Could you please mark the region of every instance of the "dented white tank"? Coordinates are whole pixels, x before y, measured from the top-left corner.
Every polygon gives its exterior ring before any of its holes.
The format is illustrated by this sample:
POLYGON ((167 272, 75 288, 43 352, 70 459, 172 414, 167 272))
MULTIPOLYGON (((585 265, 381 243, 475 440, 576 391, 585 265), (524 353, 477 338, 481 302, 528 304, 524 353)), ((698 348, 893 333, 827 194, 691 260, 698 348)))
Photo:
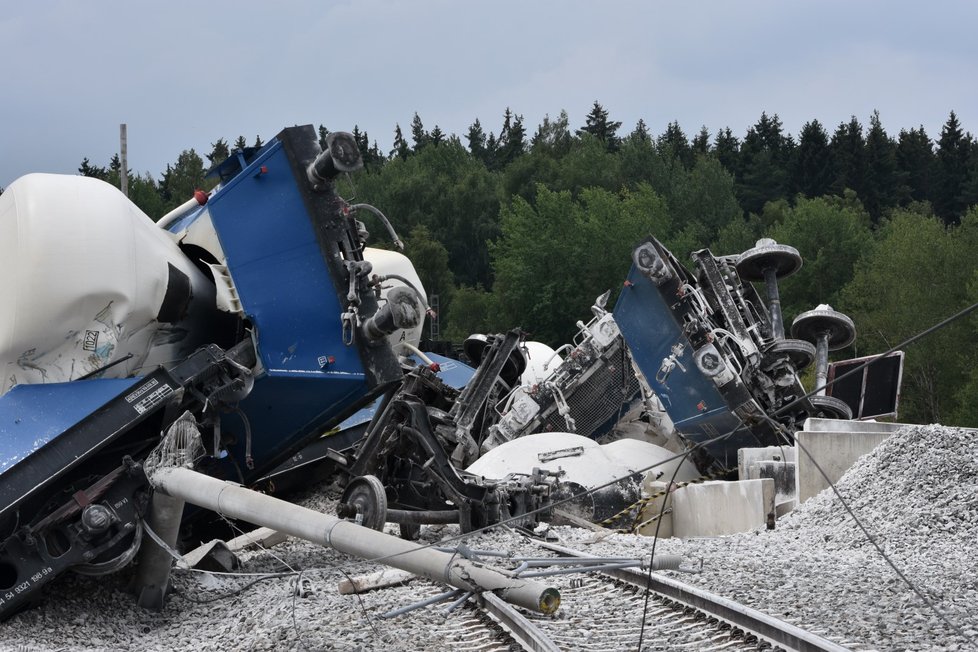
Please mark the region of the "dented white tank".
POLYGON ((504 443, 487 452, 465 470, 470 473, 487 478, 503 478, 510 474, 530 474, 536 468, 559 474, 561 486, 558 499, 580 496, 565 505, 583 518, 597 522, 612 516, 640 499, 643 477, 650 473, 653 477, 680 482, 693 480, 699 475, 694 465, 683 457, 655 444, 635 439, 621 439, 603 445, 587 437, 571 433, 548 432, 523 436, 504 443))
POLYGON ((207 319, 214 304, 214 285, 183 255, 175 243, 117 189, 101 180, 69 175, 31 174, 14 181, 0 197, 0 331, 0 395, 18 384, 62 382, 78 379, 118 362, 103 372, 106 377, 124 377, 140 373, 141 369, 189 353, 207 339, 207 319))

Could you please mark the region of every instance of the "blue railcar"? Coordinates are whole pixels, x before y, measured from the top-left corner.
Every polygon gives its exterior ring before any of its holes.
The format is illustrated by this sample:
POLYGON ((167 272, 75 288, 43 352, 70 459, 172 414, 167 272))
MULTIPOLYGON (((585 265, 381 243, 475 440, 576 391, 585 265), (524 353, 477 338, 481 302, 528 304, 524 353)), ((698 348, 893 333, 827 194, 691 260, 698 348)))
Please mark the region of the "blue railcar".
MULTIPOLYGON (((35 600, 39 589, 67 568, 93 574, 112 572, 130 562, 139 546, 149 489, 139 464, 170 424, 187 410, 197 418, 208 454, 201 467, 211 474, 249 484, 262 477, 308 443, 399 383, 404 374, 385 336, 395 329, 417 326, 424 302, 406 291, 381 301, 363 254, 366 233, 332 185, 334 176, 360 167, 360 155, 350 134, 333 134, 322 152, 313 127, 286 128, 261 149, 238 152, 214 171, 222 181, 209 197, 201 196, 155 225, 112 189, 92 180, 41 175, 13 185, 0 198, 0 227, 30 235, 31 220, 52 220, 51 211, 30 212, 31 199, 56 194, 65 215, 55 216, 70 225, 77 211, 114 215, 145 247, 137 251, 105 246, 95 267, 110 257, 90 286, 100 296, 84 297, 71 305, 108 305, 80 328, 58 318, 65 306, 35 302, 34 311, 50 310, 51 316, 22 313, 50 325, 52 346, 18 347, 41 334, 17 330, 17 319, 0 322, 0 346, 13 342, 0 360, 13 387, 0 396, 0 593, 0 618, 35 600), (130 269, 144 284, 133 289, 119 269, 130 269)), ((84 260, 98 242, 59 243, 51 237, 40 250, 62 249, 61 258, 84 260)), ((32 255, 6 256, 0 265, 31 265, 32 255)), ((111 239, 114 233, 91 226, 91 238, 111 239)), ((4 285, 2 295, 19 289, 4 285)), ((22 306, 13 295, 10 306, 22 306)))

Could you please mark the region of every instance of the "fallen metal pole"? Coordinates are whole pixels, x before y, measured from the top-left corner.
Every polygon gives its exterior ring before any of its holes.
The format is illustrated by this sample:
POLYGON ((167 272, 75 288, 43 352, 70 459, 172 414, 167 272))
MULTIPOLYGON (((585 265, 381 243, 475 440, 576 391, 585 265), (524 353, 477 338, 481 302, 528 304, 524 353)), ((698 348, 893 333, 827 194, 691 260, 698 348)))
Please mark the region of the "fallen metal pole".
POLYGON ((150 479, 155 488, 168 495, 232 518, 240 519, 335 549, 340 552, 366 559, 382 559, 383 563, 467 591, 492 591, 512 604, 548 615, 556 612, 560 602, 559 591, 531 580, 523 580, 452 554, 429 548, 269 496, 183 468, 167 468, 155 471, 150 479))

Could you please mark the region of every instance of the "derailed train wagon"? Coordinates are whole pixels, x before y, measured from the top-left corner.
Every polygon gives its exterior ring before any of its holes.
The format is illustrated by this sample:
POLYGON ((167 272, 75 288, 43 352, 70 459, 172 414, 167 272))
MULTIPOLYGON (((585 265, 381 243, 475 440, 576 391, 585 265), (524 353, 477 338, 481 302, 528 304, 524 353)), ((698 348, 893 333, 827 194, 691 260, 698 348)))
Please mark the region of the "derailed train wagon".
POLYGON ((90 574, 112 573, 128 563, 139 549, 149 489, 139 462, 159 441, 161 433, 186 410, 196 415, 209 450, 200 466, 213 476, 247 484, 275 468, 304 444, 402 380, 402 370, 385 336, 400 327, 418 327, 425 303, 410 290, 392 294, 380 303, 378 286, 363 255, 366 231, 333 188, 333 177, 361 166, 359 152, 349 134, 332 134, 326 150, 321 152, 313 127, 287 128, 260 150, 238 152, 216 170, 222 182, 209 198, 202 194, 167 217, 162 230, 116 190, 98 180, 33 174, 14 182, 0 197, 0 371, 0 618, 35 600, 40 588, 67 569, 90 574))

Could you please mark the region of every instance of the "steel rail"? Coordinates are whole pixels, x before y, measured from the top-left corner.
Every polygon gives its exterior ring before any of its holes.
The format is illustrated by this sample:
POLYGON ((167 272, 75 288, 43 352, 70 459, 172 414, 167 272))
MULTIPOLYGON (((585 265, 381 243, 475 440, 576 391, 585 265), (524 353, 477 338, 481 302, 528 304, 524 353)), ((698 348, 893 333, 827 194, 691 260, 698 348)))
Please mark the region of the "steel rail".
POLYGON ((539 628, 525 617, 514 607, 490 592, 486 592, 481 595, 480 606, 484 612, 496 622, 519 644, 526 650, 534 652, 560 652, 560 648, 539 628))
MULTIPOLYGON (((605 574, 644 590, 648 589, 661 596, 712 616, 761 639, 791 652, 849 652, 849 649, 791 624, 726 598, 660 575, 649 576, 646 572, 641 572, 630 569, 609 569, 601 572, 605 574)), ((560 545, 537 541, 537 545, 562 555, 586 558, 592 556, 560 545)))

